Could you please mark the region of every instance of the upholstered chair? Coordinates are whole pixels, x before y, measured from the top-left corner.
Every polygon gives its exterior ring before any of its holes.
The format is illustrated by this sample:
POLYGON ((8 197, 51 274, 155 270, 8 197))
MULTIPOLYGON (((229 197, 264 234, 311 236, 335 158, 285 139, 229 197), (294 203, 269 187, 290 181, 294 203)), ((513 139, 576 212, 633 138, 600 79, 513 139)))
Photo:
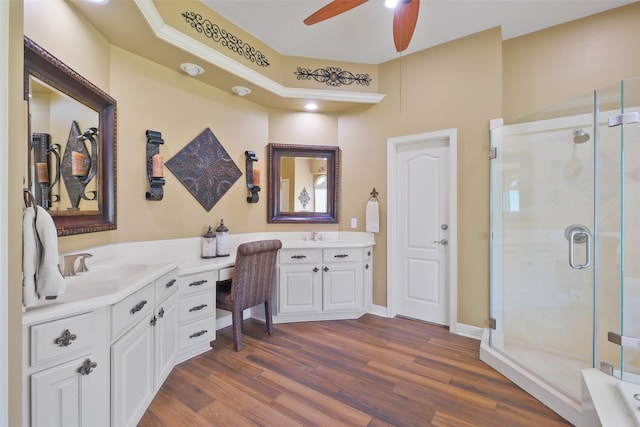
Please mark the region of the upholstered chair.
POLYGON ((242 330, 243 310, 264 303, 265 313, 266 331, 269 336, 273 333, 272 306, 273 286, 276 279, 276 260, 278 251, 283 244, 278 240, 264 240, 240 244, 237 248, 233 278, 228 280, 218 282, 216 289, 216 304, 217 308, 232 312, 233 336, 236 351, 242 350, 242 330))

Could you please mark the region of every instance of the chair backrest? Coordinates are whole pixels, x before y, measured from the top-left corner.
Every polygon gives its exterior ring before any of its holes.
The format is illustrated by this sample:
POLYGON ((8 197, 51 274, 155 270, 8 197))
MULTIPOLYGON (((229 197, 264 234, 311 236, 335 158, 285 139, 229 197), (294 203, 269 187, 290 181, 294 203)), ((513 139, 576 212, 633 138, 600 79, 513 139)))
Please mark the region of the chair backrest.
POLYGON ((263 240, 240 244, 237 249, 231 291, 231 297, 235 306, 241 309, 246 309, 272 299, 273 287, 275 277, 277 253, 282 246, 281 240, 263 240))

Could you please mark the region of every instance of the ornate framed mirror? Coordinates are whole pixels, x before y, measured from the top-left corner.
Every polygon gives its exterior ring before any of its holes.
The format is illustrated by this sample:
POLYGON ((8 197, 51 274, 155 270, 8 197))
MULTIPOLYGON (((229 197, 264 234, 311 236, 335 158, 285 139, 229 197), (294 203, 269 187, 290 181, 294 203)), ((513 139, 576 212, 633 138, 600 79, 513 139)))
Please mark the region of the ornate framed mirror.
POLYGON ((116 101, 29 38, 24 36, 24 97, 28 104, 29 115, 28 168, 28 184, 38 203, 50 213, 60 236, 116 229, 116 101))
POLYGON ((340 155, 339 147, 327 146, 276 144, 268 144, 268 213, 267 222, 272 223, 338 223, 338 198, 340 155))

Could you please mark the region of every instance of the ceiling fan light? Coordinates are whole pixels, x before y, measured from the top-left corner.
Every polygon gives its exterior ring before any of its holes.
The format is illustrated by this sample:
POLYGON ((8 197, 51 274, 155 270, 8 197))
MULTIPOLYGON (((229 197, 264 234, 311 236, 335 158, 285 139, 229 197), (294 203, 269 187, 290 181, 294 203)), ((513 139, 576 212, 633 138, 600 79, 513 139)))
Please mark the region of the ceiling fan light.
POLYGON ((398 2, 398 0, 385 0, 384 5, 385 3, 385 7, 392 9, 394 9, 396 6, 398 2))

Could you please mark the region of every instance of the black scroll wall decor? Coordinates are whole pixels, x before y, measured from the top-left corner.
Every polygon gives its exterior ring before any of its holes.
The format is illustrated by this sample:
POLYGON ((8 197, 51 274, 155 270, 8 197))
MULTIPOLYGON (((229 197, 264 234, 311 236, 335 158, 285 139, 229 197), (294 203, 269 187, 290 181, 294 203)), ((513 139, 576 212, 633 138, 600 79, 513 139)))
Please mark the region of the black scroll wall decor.
POLYGON ((232 34, 207 18, 204 18, 201 14, 194 12, 183 12, 182 15, 186 21, 194 30, 218 43, 248 60, 262 67, 269 67, 270 63, 263 53, 236 36, 232 34))
POLYGON ((147 140, 146 151, 146 168, 148 181, 150 186, 149 190, 146 194, 146 200, 153 201, 161 201, 163 198, 163 188, 165 184, 165 180, 163 176, 163 162, 162 157, 159 153, 159 148, 164 142, 161 132, 159 132, 152 130, 147 130, 146 133, 147 140))
POLYGON ((312 71, 310 68, 297 67, 297 69, 294 73, 297 77, 298 80, 314 80, 320 83, 324 83, 329 86, 335 87, 339 87, 343 85, 347 85, 356 84, 365 86, 369 86, 371 79, 368 74, 355 74, 337 67, 318 68, 312 71))

